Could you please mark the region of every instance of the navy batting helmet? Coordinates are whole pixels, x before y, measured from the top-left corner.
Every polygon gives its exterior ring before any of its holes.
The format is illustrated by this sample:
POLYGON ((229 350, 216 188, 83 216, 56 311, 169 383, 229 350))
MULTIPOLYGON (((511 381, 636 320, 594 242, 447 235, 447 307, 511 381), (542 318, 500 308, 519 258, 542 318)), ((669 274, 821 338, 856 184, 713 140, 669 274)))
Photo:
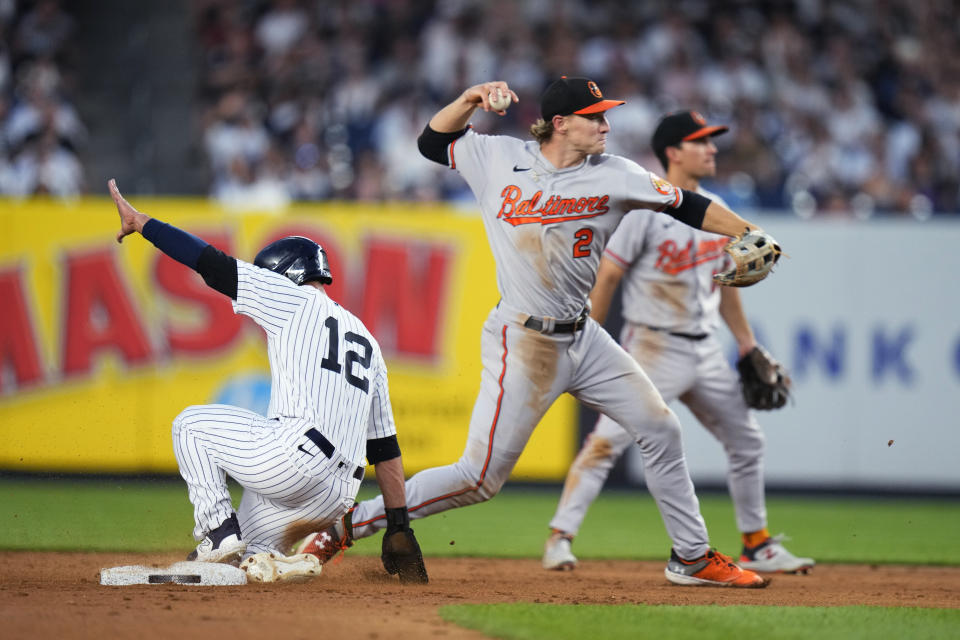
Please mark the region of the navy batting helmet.
POLYGON ((268 245, 257 254, 254 264, 259 267, 265 268, 285 276, 298 285, 314 280, 318 280, 324 284, 332 284, 332 277, 325 251, 319 244, 307 238, 300 236, 289 236, 276 241, 268 245))

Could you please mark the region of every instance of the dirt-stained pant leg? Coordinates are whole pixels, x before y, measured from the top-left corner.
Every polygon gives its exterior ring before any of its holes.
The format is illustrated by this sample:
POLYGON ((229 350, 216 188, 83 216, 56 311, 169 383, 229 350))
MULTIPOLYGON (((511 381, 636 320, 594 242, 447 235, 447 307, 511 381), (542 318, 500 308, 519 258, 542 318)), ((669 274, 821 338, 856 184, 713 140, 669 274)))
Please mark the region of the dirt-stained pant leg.
POLYGON ((735 512, 738 529, 742 532, 759 531, 767 526, 767 516, 765 504, 765 485, 763 475, 763 460, 765 437, 753 414, 745 404, 739 385, 739 377, 730 367, 724 357, 719 343, 712 340, 701 347, 710 351, 701 358, 696 386, 680 398, 704 426, 723 444, 728 460, 728 485, 735 512))
POLYGON ((646 483, 659 508, 666 528, 680 557, 694 558, 704 554, 709 547, 709 539, 685 461, 679 421, 634 359, 623 349, 595 322, 590 319, 569 352, 576 367, 569 391, 583 402, 608 416, 621 425, 637 439, 644 461, 646 483))
MULTIPOLYGON (((414 475, 406 483, 407 505, 412 519, 488 500, 498 493, 510 474, 538 422, 559 395, 565 391, 572 368, 566 349, 573 341, 572 336, 546 336, 527 329, 495 308, 485 323, 481 343, 483 369, 479 394, 472 414, 466 446, 462 457, 454 464, 425 470, 414 475)), ((354 537, 361 538, 371 535, 386 526, 382 495, 359 504, 352 517, 354 537)))
POLYGON ((550 527, 573 535, 578 533, 589 507, 598 496, 612 469, 618 459, 627 448, 636 444, 633 436, 608 417, 601 415, 594 428, 587 438, 567 473, 556 513, 550 523, 550 527))
MULTIPOLYGON (((602 413, 567 474, 558 507, 550 527, 573 535, 577 534, 589 507, 598 496, 616 462, 623 453, 636 443, 634 436, 602 413)), ((670 402, 695 382, 697 360, 669 335, 628 323, 622 332, 621 343, 631 356, 639 363, 666 403, 670 402)))

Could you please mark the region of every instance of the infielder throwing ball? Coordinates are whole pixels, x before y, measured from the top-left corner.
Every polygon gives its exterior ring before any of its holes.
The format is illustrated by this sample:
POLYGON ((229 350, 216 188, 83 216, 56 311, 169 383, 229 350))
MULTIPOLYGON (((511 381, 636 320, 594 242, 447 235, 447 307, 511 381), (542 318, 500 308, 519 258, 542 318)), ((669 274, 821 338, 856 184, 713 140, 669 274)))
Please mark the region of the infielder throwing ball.
POLYGON ((402 461, 389 397, 386 367, 376 340, 356 317, 326 296, 323 285, 333 282, 324 250, 313 241, 300 237, 283 238, 262 249, 252 265, 225 254, 197 237, 136 211, 123 197, 112 179, 108 186, 122 221, 117 241, 137 231, 167 255, 200 273, 207 285, 231 298, 235 312, 252 318, 266 332, 272 383, 268 416, 228 405, 189 406, 173 422, 173 448, 194 509, 194 536, 200 543, 187 559, 208 562, 232 562, 244 558, 241 566, 252 580, 271 581, 310 576, 321 572, 317 557, 310 555, 285 556, 291 544, 308 530, 329 526, 352 507, 364 473, 364 456, 374 465, 386 506, 383 566, 406 581, 426 582, 427 575, 407 514, 402 461), (227 473, 245 488, 238 513, 234 512, 226 481, 227 473))
MULTIPOLYGON (((642 448, 648 484, 673 542, 665 577, 676 584, 751 587, 766 587, 766 580, 712 549, 684 459, 678 420, 636 362, 589 316, 588 299, 606 241, 627 212, 634 209, 663 210, 687 224, 734 237, 755 228, 734 213, 696 193, 678 189, 627 159, 603 153, 610 127, 603 113, 623 101, 605 99, 596 83, 584 78, 563 78, 551 84, 541 99, 541 119, 530 129, 536 141, 526 142, 512 137, 480 135, 466 125, 476 109, 493 110, 491 100, 517 97, 504 82, 488 82, 471 87, 434 116, 418 140, 423 156, 459 171, 477 197, 496 265, 500 302, 490 313, 483 328, 481 388, 472 415, 464 454, 457 463, 417 473, 406 484, 412 519, 490 499, 500 491, 539 420, 560 394, 568 392, 622 424, 642 448)), ((367 537, 386 524, 383 497, 360 503, 352 513, 352 523, 340 522, 334 531, 348 544, 350 536, 367 537)), ((768 235, 758 234, 768 246, 776 246, 768 235)))
MULTIPOLYGON (((723 249, 729 238, 688 227, 667 216, 640 211, 627 214, 605 249, 591 298, 591 317, 603 324, 617 286, 623 279, 623 308, 626 321, 620 343, 638 362, 667 403, 679 398, 723 445, 729 461, 728 483, 744 545, 738 564, 758 572, 803 572, 815 565, 812 559, 793 556, 767 529, 763 467, 764 436, 748 406, 750 379, 744 378, 745 394, 740 392, 741 381, 727 363, 715 331, 722 316, 738 344, 741 370, 769 357, 758 346, 744 312, 737 288, 717 287, 712 275, 726 269, 729 258, 723 249)), ((632 435, 607 416, 601 416, 569 471, 542 560, 545 569, 572 569, 577 565, 570 544, 619 456, 635 441, 632 435)), ((683 111, 663 117, 653 135, 652 146, 667 172, 668 182, 721 203, 722 199, 700 187, 700 179, 716 174, 716 147, 710 138, 727 131, 727 126, 709 126, 697 112, 683 111)), ((769 403, 755 402, 761 408, 779 408, 787 399, 788 387, 782 374, 768 386, 769 403)))

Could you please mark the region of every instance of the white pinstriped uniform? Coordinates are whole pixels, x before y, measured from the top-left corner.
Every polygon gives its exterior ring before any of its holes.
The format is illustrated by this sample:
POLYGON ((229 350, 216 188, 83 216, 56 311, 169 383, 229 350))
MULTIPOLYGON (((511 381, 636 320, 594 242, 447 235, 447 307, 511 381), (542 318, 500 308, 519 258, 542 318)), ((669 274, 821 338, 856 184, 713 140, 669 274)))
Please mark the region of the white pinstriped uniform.
MULTIPOLYGON (((508 477, 538 422, 559 395, 567 392, 620 421, 640 443, 646 463, 647 478, 677 552, 688 558, 701 557, 709 548, 708 536, 683 456, 679 422, 638 365, 596 322, 588 319, 583 329, 574 333, 543 333, 523 326, 532 314, 547 323, 572 321, 585 310, 604 246, 623 216, 632 209, 659 209, 680 204, 683 193, 628 159, 605 154, 589 156, 579 165, 558 170, 542 155, 538 144, 504 136, 482 136, 471 130, 448 146, 449 165, 460 172, 477 197, 496 265, 501 302, 488 316, 481 338, 482 373, 480 390, 472 415, 465 452, 457 463, 420 472, 406 481, 406 497, 412 519, 485 500, 496 494, 508 477)), ((382 497, 361 503, 353 515, 354 536, 365 537, 385 526, 382 497)))
MULTIPOLYGON (((720 293, 711 276, 729 267, 729 257, 722 251, 730 238, 688 227, 665 215, 652 216, 639 212, 627 215, 605 249, 605 256, 625 270, 622 286, 623 314, 626 321, 621 336, 621 344, 639 363, 668 403, 679 398, 723 445, 729 460, 728 482, 740 532, 759 531, 767 526, 762 465, 764 438, 759 426, 744 401, 739 386, 739 375, 730 368, 715 332, 720 323, 719 307, 720 293), (669 332, 709 336, 701 340, 673 335, 669 332)), ((571 467, 558 508, 550 527, 576 535, 589 507, 596 498, 619 456, 634 442, 630 434, 603 414, 571 467)), ((718 196, 700 188, 700 194, 724 204, 718 196)))
POLYGON ((192 406, 178 415, 173 424, 174 451, 195 510, 194 537, 199 540, 233 514, 225 477, 227 473, 245 488, 237 514, 248 555, 264 551, 286 552, 294 524, 302 535, 302 525, 313 523, 320 529, 343 515, 352 504, 361 483, 354 472, 365 463, 366 441, 396 434, 389 394, 386 368, 378 343, 356 317, 313 286, 297 286, 283 275, 237 260, 238 288, 233 311, 251 318, 266 331, 272 381, 269 411, 266 417, 245 409, 223 405, 192 406), (315 427, 336 449, 329 460, 306 432, 315 427))

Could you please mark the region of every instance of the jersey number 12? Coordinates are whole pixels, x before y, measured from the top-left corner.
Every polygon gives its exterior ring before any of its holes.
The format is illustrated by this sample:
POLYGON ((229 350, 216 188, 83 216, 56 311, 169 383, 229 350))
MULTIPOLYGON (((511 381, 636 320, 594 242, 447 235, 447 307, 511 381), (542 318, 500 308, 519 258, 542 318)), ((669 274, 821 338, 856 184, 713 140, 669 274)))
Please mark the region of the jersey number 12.
MULTIPOLYGON (((346 350, 345 361, 346 369, 344 373, 345 378, 348 383, 366 393, 368 392, 369 382, 367 378, 354 375, 353 370, 354 363, 358 364, 361 369, 365 370, 369 368, 372 356, 372 350, 370 342, 364 337, 358 334, 347 331, 344 336, 344 342, 357 345, 363 349, 363 355, 352 349, 346 350)), ((321 361, 321 368, 340 374, 343 369, 339 361, 339 329, 338 320, 331 316, 326 319, 324 323, 329 332, 329 347, 327 355, 321 361)))

